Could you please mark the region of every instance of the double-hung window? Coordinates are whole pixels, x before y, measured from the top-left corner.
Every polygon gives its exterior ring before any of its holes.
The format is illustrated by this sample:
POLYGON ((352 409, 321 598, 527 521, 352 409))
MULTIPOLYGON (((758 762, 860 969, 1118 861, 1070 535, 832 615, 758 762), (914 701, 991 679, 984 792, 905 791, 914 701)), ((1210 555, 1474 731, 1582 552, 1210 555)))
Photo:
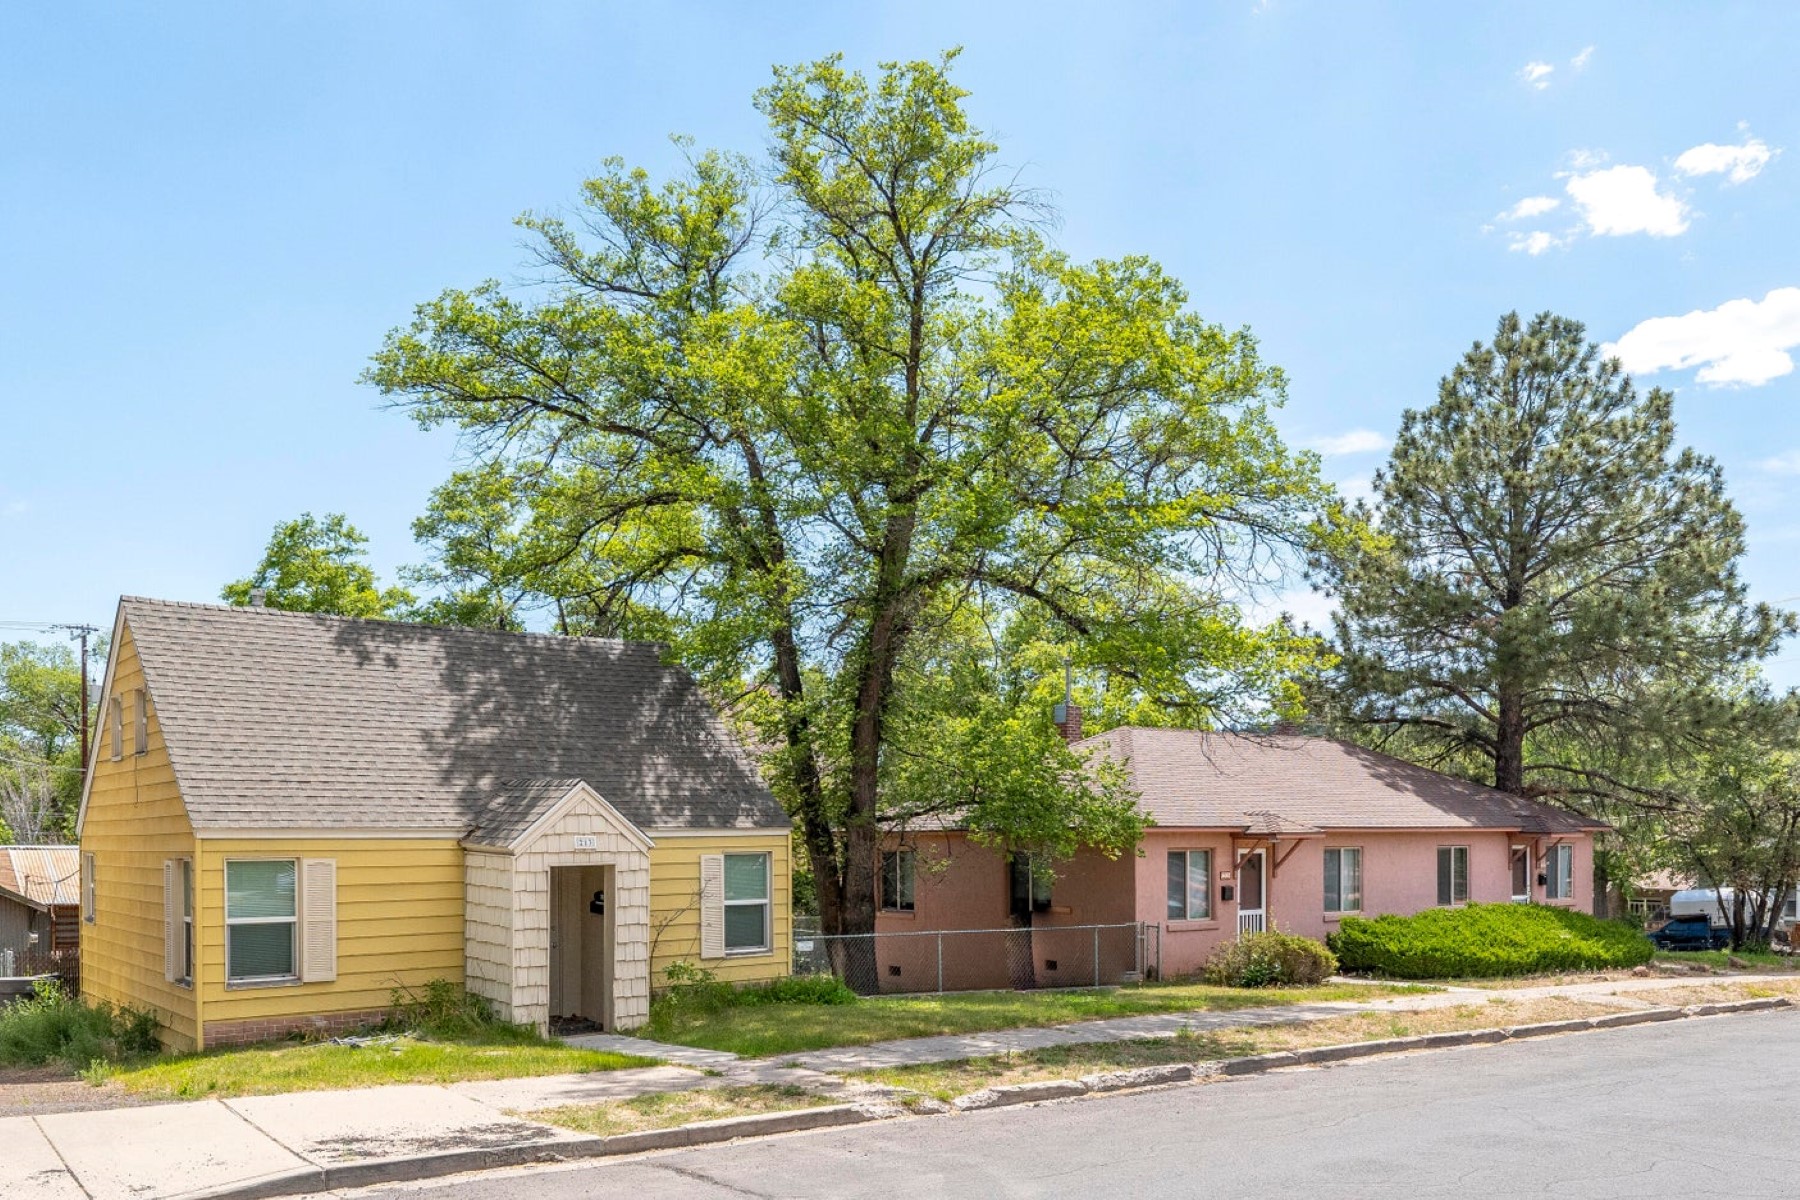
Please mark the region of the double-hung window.
POLYGON ((108 724, 109 744, 109 756, 111 760, 117 761, 122 759, 124 754, 124 703, 122 697, 115 696, 110 699, 108 724))
POLYGON ((297 927, 297 901, 298 863, 293 859, 228 860, 225 865, 226 887, 226 931, 229 983, 293 980, 298 978, 297 927))
POLYGON ((766 853, 723 854, 723 878, 724 886, 723 917, 725 949, 728 954, 767 952, 771 948, 770 856, 766 853))
POLYGON ((883 851, 881 858, 881 908, 886 911, 911 912, 915 910, 915 863, 914 852, 910 850, 883 851))
POLYGON ((1361 848, 1327 848, 1324 852, 1324 910, 1328 913, 1356 913, 1362 910, 1361 848))
POLYGON ((134 707, 133 714, 133 751, 135 755, 142 756, 148 753, 148 709, 147 688, 137 688, 133 694, 134 707))
POLYGON ((1567 900, 1573 898, 1573 847, 1567 844, 1551 845, 1546 856, 1546 899, 1567 900))
POLYGON ((1211 916, 1211 850, 1181 850, 1169 852, 1167 863, 1167 920, 1208 920, 1211 916))
POLYGON ((1465 903, 1469 900, 1468 873, 1468 846, 1440 846, 1437 852, 1437 902, 1441 907, 1465 903))
POLYGON ((1053 875, 1047 859, 1037 854, 1025 852, 1014 852, 1008 858, 1008 871, 1009 913, 1016 918, 1049 911, 1052 904, 1053 875))
POLYGON ((82 873, 82 915, 85 923, 92 924, 96 923, 96 872, 95 855, 91 852, 84 852, 81 859, 82 873))

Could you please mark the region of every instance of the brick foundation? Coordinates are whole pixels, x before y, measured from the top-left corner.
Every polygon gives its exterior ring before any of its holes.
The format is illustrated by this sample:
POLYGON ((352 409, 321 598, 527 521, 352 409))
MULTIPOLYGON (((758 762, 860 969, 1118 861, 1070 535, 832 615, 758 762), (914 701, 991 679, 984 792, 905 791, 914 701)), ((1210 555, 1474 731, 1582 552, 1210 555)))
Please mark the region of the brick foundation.
POLYGON ((284 1039, 296 1033, 311 1037, 327 1037, 339 1035, 383 1020, 390 1011, 386 1009, 333 1013, 296 1015, 227 1021, 209 1021, 204 1024, 203 1041, 204 1048, 250 1044, 284 1039))

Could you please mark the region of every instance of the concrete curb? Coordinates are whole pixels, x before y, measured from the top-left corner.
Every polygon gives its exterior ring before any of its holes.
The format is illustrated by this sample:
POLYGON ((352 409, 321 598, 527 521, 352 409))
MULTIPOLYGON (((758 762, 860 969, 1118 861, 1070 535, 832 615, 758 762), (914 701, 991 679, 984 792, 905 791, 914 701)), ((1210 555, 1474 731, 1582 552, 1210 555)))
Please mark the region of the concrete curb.
POLYGON ((714 1120, 661 1130, 508 1147, 426 1154, 310 1168, 243 1183, 168 1197, 164 1200, 268 1200, 301 1194, 419 1180, 490 1169, 624 1155, 726 1142, 736 1139, 853 1125, 887 1118, 896 1114, 850 1105, 831 1105, 784 1112, 714 1120))

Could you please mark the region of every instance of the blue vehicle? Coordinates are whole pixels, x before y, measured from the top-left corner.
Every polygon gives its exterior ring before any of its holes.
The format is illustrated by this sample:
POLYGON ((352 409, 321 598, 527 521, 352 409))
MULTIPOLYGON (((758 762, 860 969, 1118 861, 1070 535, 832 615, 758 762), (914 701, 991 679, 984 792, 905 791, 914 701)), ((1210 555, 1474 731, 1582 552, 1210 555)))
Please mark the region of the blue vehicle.
POLYGON ((1674 951, 1713 950, 1723 949, 1729 945, 1730 931, 1724 927, 1712 925, 1706 913, 1676 915, 1660 928, 1650 932, 1648 936, 1658 949, 1674 951))

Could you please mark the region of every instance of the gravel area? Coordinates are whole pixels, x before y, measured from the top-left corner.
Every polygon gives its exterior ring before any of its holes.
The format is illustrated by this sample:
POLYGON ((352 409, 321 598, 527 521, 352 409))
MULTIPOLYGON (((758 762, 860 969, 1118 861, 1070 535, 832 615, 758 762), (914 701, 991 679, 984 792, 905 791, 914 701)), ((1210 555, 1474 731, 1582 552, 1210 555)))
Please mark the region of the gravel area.
POLYGON ((97 1087, 71 1076, 60 1067, 0 1069, 0 1118, 140 1106, 160 1102, 131 1095, 116 1085, 110 1083, 97 1087))

